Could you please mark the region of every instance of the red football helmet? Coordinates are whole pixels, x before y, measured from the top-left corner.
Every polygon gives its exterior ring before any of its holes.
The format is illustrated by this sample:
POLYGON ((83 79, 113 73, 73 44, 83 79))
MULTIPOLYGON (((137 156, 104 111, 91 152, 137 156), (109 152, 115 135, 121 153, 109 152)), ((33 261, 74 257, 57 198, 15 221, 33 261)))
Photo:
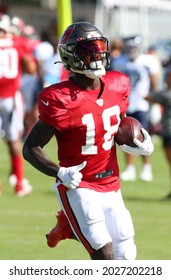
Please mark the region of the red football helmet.
POLYGON ((79 73, 84 74, 89 77, 94 79, 95 78, 105 74, 105 70, 109 64, 109 57, 108 42, 107 38, 103 36, 101 32, 93 25, 87 22, 78 22, 69 26, 65 31, 61 37, 59 41, 58 47, 60 56, 62 61, 67 69, 79 73))

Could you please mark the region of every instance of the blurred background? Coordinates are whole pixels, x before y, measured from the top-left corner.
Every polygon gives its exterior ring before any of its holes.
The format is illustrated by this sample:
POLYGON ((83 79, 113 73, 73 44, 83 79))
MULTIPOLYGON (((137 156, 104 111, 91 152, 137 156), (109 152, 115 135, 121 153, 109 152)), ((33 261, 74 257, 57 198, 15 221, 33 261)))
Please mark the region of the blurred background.
MULTIPOLYGON (((119 36, 122 37, 139 34, 143 37, 143 47, 147 48, 151 45, 155 45, 159 54, 162 59, 166 60, 170 54, 171 46, 170 29, 171 19, 170 15, 171 11, 171 1, 169 0, 122 0, 71 0, 72 12, 72 21, 86 20, 98 26, 101 31, 109 38, 112 39, 119 36)), ((61 1, 53 0, 0 0, 0 12, 8 14, 13 17, 16 16, 21 18, 28 24, 34 26, 38 34, 40 34, 42 30, 46 30, 54 27, 60 17, 58 9, 58 2, 61 1)), ((65 13, 68 13, 67 2, 66 0, 66 6, 65 13)))

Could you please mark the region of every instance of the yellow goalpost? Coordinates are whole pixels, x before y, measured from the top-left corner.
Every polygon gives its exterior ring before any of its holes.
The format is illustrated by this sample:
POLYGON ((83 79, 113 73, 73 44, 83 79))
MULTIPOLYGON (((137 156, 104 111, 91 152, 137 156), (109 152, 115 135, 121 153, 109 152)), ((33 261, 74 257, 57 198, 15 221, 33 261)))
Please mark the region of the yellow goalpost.
POLYGON ((56 0, 57 2, 57 26, 58 38, 59 38, 67 27, 68 25, 72 24, 72 11, 71 0, 56 0))

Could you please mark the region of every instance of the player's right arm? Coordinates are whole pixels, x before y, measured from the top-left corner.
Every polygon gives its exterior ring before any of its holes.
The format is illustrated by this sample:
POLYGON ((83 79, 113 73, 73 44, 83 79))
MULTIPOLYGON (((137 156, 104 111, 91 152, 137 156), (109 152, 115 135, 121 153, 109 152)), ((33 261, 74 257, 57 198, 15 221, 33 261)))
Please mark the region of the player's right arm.
POLYGON ((38 121, 28 136, 23 146, 23 153, 24 159, 28 161, 30 164, 43 173, 49 176, 56 177, 59 170, 59 165, 58 165, 50 159, 43 149, 43 148, 51 139, 55 133, 55 128, 52 127, 46 124, 40 120, 38 120, 38 121))
POLYGON ((55 128, 46 124, 40 120, 39 120, 30 133, 25 142, 23 148, 23 155, 25 160, 26 160, 39 171, 49 176, 54 177, 58 177, 63 184, 68 188, 74 189, 79 186, 82 178, 82 174, 80 171, 86 166, 86 161, 76 166, 72 166, 67 168, 65 167, 61 167, 53 161, 50 158, 45 152, 43 148, 51 139, 55 133, 55 128))

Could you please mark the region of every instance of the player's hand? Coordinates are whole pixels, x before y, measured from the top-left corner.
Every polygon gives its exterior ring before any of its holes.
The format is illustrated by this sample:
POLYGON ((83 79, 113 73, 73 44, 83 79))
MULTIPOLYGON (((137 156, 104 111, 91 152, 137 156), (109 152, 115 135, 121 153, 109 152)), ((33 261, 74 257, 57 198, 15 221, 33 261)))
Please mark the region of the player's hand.
POLYGON ((148 132, 143 128, 141 130, 144 136, 144 140, 145 141, 141 142, 137 139, 134 139, 133 141, 136 145, 138 147, 133 147, 123 144, 125 145, 120 146, 122 150, 123 151, 127 153, 133 154, 136 155, 149 155, 153 152, 154 148, 154 146, 152 142, 151 138, 148 132))
POLYGON ((66 186, 67 188, 74 189, 79 186, 80 183, 83 176, 81 172, 80 171, 86 166, 87 162, 85 160, 83 163, 76 166, 68 167, 69 168, 61 167, 60 166, 58 173, 57 172, 57 177, 61 180, 62 184, 66 186))

